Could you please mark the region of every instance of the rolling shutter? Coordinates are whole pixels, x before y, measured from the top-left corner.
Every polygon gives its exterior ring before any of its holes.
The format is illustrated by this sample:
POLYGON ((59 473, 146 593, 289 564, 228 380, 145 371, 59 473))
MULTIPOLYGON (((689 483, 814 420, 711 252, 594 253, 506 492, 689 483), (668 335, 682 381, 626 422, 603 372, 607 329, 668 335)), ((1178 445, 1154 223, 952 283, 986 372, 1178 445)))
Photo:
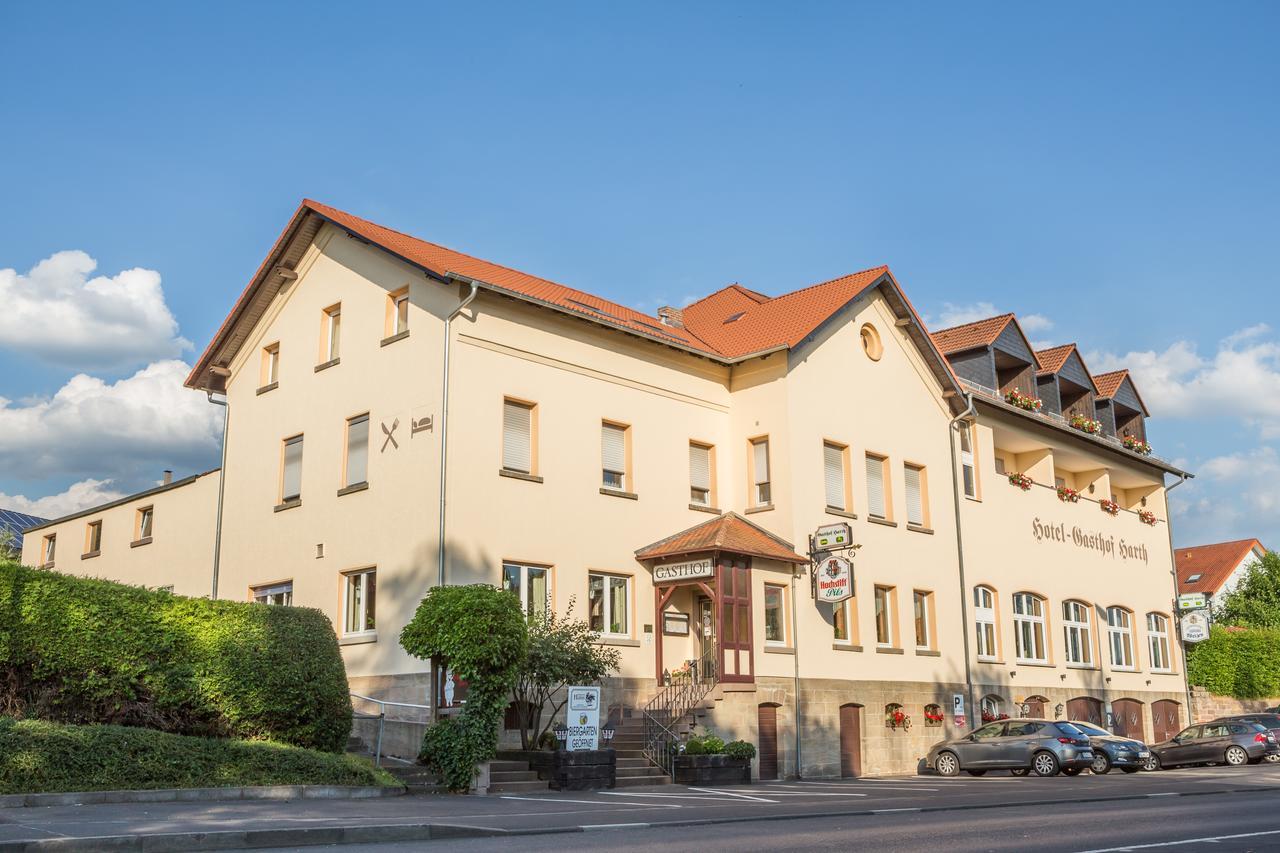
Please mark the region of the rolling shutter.
POLYGON ((881 458, 868 455, 866 459, 866 470, 868 494, 868 512, 871 517, 886 518, 885 494, 883 474, 884 462, 881 458))
POLYGON ((904 476, 906 489, 907 519, 909 524, 923 526, 924 522, 921 483, 921 469, 911 466, 904 466, 904 476))
POLYGON ((844 475, 843 466, 843 449, 825 442, 823 448, 825 496, 827 506, 839 509, 846 509, 845 502, 844 475))
POLYGON ((710 491, 711 487, 710 466, 710 448, 691 443, 689 447, 689 459, 690 481, 691 488, 694 489, 710 491))
POLYGON ((504 469, 522 473, 531 473, 531 407, 511 401, 505 401, 503 415, 503 452, 502 465, 504 469))
POLYGON ((625 474, 625 429, 611 424, 602 424, 602 468, 607 471, 621 474, 625 474))

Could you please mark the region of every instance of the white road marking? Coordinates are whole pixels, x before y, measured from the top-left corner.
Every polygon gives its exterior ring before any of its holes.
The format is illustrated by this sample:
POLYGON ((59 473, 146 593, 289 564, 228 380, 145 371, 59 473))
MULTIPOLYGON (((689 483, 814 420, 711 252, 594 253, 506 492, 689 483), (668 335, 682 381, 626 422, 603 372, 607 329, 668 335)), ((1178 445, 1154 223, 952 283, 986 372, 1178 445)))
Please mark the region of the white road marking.
POLYGON ((908 812, 920 812, 922 808, 916 807, 914 808, 898 808, 880 809, 872 810, 872 814, 882 814, 908 812))
POLYGON ((584 825, 579 826, 584 831, 589 831, 612 830, 638 828, 647 828, 652 825, 648 823, 618 823, 614 824, 584 825))
POLYGON ((1159 797, 1172 797, 1181 796, 1180 792, 1161 792, 1157 793, 1149 793, 1145 795, 1150 798, 1159 797))
MULTIPOLYGON (((698 794, 674 794, 655 793, 602 791, 601 795, 620 797, 650 797, 698 800, 712 800, 720 802, 734 802, 735 798, 698 794)), ((776 803, 777 801, 761 799, 762 802, 776 803)))
POLYGON ((767 799, 760 797, 729 791, 717 790, 691 786, 689 790, 702 792, 702 793, 723 795, 751 801, 771 803, 776 803, 776 801, 767 799))
POLYGON ((808 791, 785 791, 769 790, 765 792, 772 796, 815 797, 867 797, 871 795, 860 792, 830 792, 808 791))
POLYGON ((1081 853, 1123 853, 1136 850, 1178 846, 1201 843, 1212 843, 1280 834, 1280 830, 1267 831, 1195 838, 1176 841, 1160 842, 1130 845, 1084 851, 1081 853))
POLYGON ((571 803, 588 804, 610 808, 615 808, 619 805, 635 808, 681 808, 681 806, 673 804, 636 804, 632 806, 627 803, 620 803, 616 804, 610 801, 592 800, 561 799, 557 797, 526 797, 511 795, 502 795, 501 799, 554 803, 571 803))

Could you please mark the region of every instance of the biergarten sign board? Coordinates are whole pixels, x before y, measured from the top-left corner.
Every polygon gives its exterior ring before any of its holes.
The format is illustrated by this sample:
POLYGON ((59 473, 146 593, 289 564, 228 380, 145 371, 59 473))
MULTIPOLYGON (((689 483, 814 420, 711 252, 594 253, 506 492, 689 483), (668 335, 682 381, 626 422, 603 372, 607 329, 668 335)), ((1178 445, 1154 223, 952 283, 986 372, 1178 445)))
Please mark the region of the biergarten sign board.
POLYGON ((570 751, 591 750, 599 750, 599 721, 600 687, 569 687, 567 720, 566 749, 570 751))
POLYGON ((1181 637, 1184 643, 1197 643, 1209 639, 1210 622, 1208 609, 1184 611, 1180 615, 1180 625, 1181 637))
POLYGON ((833 604, 839 604, 853 596, 853 568, 851 562, 843 557, 833 556, 824 559, 819 563, 816 580, 817 600, 833 604))
POLYGON ((653 583, 665 583, 693 579, 714 577, 715 564, 711 558, 698 559, 659 565, 655 566, 653 570, 653 583))

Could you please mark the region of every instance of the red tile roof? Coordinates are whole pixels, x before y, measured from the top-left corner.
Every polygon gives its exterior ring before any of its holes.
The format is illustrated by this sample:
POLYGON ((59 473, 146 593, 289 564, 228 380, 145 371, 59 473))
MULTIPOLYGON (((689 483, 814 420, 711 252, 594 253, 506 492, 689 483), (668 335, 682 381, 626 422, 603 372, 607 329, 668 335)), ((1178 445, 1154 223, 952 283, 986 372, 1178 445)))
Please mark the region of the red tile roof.
POLYGON ((1010 322, 1014 322, 1015 314, 1010 313, 933 332, 932 337, 939 350, 945 355, 991 345, 998 339, 1010 322))
POLYGON ((1064 366, 1072 351, 1076 349, 1076 345, 1072 343, 1041 350, 1035 353, 1039 367, 1038 374, 1042 375, 1057 373, 1064 366))
POLYGON ((1095 375, 1094 378, 1098 391, 1099 398, 1108 399, 1113 397, 1128 374, 1127 368, 1111 372, 1095 375))
POLYGON ((1175 549, 1175 559, 1177 571, 1179 593, 1198 592, 1215 595, 1237 566, 1246 559, 1254 548, 1265 549, 1261 542, 1255 538, 1214 544, 1175 549), (1200 575, 1194 582, 1188 579, 1200 575))
POLYGON ((637 560, 649 560, 688 554, 722 551, 792 563, 807 563, 808 559, 794 553, 792 545, 733 512, 728 512, 640 549, 636 553, 637 560))

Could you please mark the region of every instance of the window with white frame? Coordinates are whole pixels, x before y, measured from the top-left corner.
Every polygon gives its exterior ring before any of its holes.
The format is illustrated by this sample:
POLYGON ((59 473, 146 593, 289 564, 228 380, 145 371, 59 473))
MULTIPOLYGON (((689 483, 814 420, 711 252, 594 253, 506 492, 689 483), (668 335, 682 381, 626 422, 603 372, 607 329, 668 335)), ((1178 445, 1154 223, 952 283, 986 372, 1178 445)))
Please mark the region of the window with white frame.
POLYGON ((868 497, 867 510, 869 517, 887 520, 887 513, 888 503, 886 491, 885 473, 886 461, 884 457, 868 453, 865 458, 865 465, 868 497))
POLYGON ((601 445, 602 485, 606 489, 625 491, 629 488, 627 473, 627 439, 629 431, 628 427, 616 423, 602 422, 601 445))
POLYGON ((286 503, 296 500, 300 500, 301 489, 302 466, 304 443, 304 436, 299 435, 286 439, 283 443, 280 503, 286 503))
POLYGON ((392 336, 409 331, 409 308, 410 302, 407 288, 390 295, 391 320, 389 332, 392 336))
POLYGON ((370 418, 368 413, 347 420, 347 426, 344 486, 348 488, 366 483, 368 474, 368 446, 370 418))
POLYGON ((890 647, 894 645, 896 629, 894 622, 894 608, 896 595, 893 587, 876 585, 874 589, 874 608, 877 645, 881 647, 890 647))
POLYGON ((56 553, 56 534, 49 534, 44 537, 43 546, 43 564, 47 566, 54 564, 56 553))
POLYGON ((933 594, 927 591, 915 590, 913 594, 913 610, 916 644, 917 649, 931 649, 933 632, 932 625, 932 610, 933 594))
POLYGON ((533 426, 535 405, 507 398, 503 402, 502 469, 509 472, 533 475, 533 426))
POLYGON ((712 446, 690 441, 689 449, 690 503, 697 506, 711 507, 713 503, 712 474, 712 446))
POLYGON ((959 430, 960 453, 964 496, 975 499, 977 492, 977 483, 973 449, 973 425, 961 423, 959 430))
POLYGON ((322 339, 321 362, 326 363, 336 360, 340 357, 341 323, 341 305, 337 304, 323 311, 322 326, 322 339))
POLYGON ((980 710, 982 722, 993 722, 1007 717, 1003 709, 1004 703, 1001 697, 992 694, 983 697, 980 702, 980 710))
POLYGON ((293 585, 291 580, 278 583, 253 587, 251 590, 253 602, 271 605, 290 606, 292 602, 293 585))
POLYGON ((550 607, 550 567, 513 563, 503 563, 503 588, 517 595, 525 612, 529 616, 546 617, 550 607))
POLYGON ((752 489, 750 497, 752 506, 766 506, 771 504, 771 484, 769 442, 767 437, 751 440, 751 457, 752 489))
POLYGON ((1021 662, 1042 663, 1047 662, 1046 629, 1043 598, 1030 593, 1018 593, 1013 596, 1013 609, 1017 660, 1021 662))
POLYGON ((772 584, 765 584, 764 588, 765 600, 764 610, 765 628, 765 643, 773 645, 786 645, 787 639, 786 587, 772 584))
POLYGON ((925 494, 926 490, 926 473, 924 467, 908 463, 904 465, 904 471, 905 493, 908 524, 919 527, 927 527, 928 518, 925 494))
POLYGON ((264 347, 262 351, 262 364, 260 378, 260 386, 265 387, 278 383, 279 377, 280 355, 280 344, 277 342, 264 347))
POLYGON ((1063 606, 1064 653, 1066 663, 1081 666, 1092 666, 1091 606, 1079 601, 1064 601, 1063 606))
POLYGON ((1132 621, 1130 612, 1122 607, 1115 606, 1107 608, 1108 634, 1111 664, 1115 669, 1134 669, 1134 664, 1132 633, 1132 621))
POLYGON ((631 578, 626 576, 597 573, 589 573, 588 579, 589 585, 588 593, 589 625, 591 630, 606 636, 625 637, 630 635, 629 618, 631 578))
POLYGON ((826 507, 844 512, 849 510, 847 497, 848 491, 846 468, 847 447, 833 442, 823 442, 824 484, 826 507))
POLYGON ((1172 661, 1170 653, 1169 628, 1169 618, 1160 613, 1148 613, 1147 618, 1147 630, 1150 664, 1152 670, 1166 672, 1172 670, 1172 661))
POLYGON ((152 506, 146 506, 138 509, 136 513, 135 530, 135 541, 140 542, 148 540, 152 537, 154 511, 152 506))
POLYGON ((369 634, 375 631, 376 570, 368 569, 344 574, 344 584, 345 588, 343 622, 345 635, 369 634))
POLYGON ((997 660, 995 597, 994 591, 986 586, 979 586, 974 588, 974 609, 977 640, 976 646, 978 660, 997 660))

